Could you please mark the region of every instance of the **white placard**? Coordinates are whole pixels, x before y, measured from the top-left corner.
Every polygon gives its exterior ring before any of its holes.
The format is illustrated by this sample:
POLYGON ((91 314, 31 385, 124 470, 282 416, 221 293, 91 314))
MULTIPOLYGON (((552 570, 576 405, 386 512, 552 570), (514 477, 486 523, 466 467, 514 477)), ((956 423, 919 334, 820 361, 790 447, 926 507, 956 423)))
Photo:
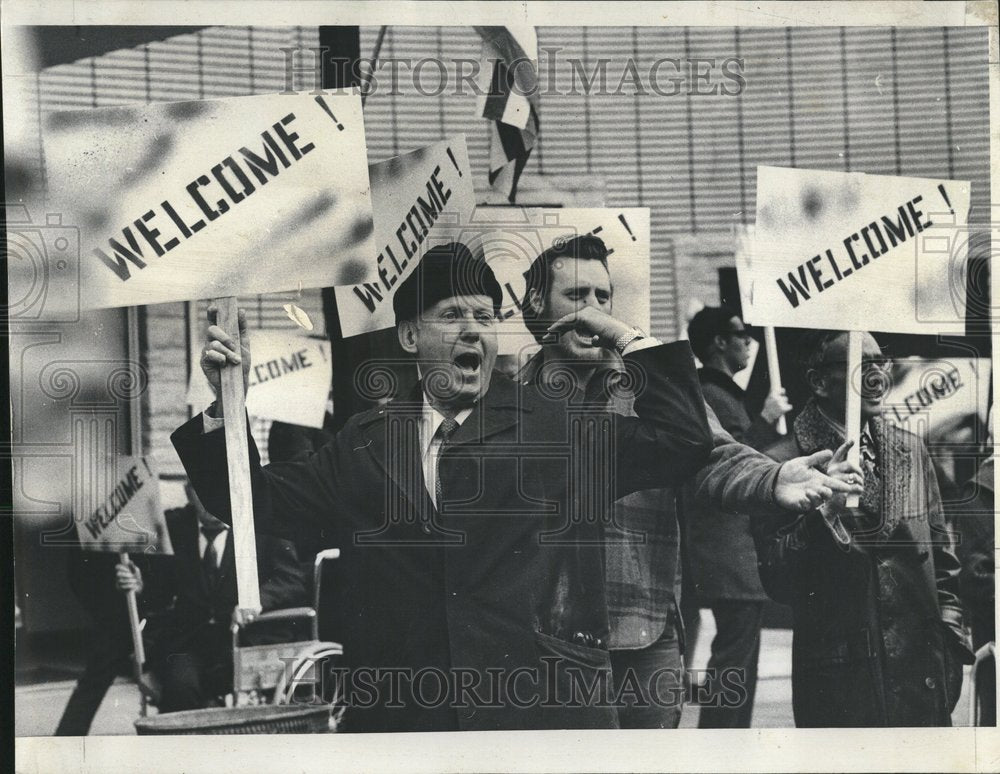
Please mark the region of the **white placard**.
POLYGON ((64 225, 78 229, 82 305, 86 308, 118 307, 346 284, 364 276, 374 245, 364 129, 358 95, 272 95, 228 99, 128 106, 50 114, 44 122, 44 146, 50 203, 64 225))
POLYGON ((450 240, 440 236, 443 228, 453 230, 454 226, 467 222, 476 204, 464 135, 455 137, 373 165, 369 169, 374 210, 375 230, 373 257, 367 264, 368 272, 363 282, 335 289, 342 336, 350 336, 393 327, 395 323, 391 299, 399 285, 413 270, 428 247, 450 240))
POLYGON ((924 334, 965 332, 966 304, 967 219, 970 199, 969 182, 769 167, 758 167, 756 224, 749 248, 736 252, 745 321, 757 325, 821 329, 876 331, 924 334))
MULTIPOLYGON (((322 427, 331 385, 332 367, 329 342, 322 338, 302 335, 292 332, 255 330, 249 333, 252 359, 246 405, 248 413, 252 416, 316 428, 322 427)), ((196 411, 201 411, 214 400, 213 393, 199 365, 194 363, 186 401, 196 411)))

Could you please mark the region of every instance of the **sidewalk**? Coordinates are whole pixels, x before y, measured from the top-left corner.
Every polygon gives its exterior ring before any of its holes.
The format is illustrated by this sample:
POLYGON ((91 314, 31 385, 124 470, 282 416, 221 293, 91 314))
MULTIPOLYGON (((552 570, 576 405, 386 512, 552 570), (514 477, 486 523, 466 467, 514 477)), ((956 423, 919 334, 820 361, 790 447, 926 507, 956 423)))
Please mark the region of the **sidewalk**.
MULTIPOLYGON (((764 629, 762 635, 759 676, 752 724, 754 728, 794 728, 791 704, 791 631, 786 629, 764 629)), ((75 684, 71 679, 15 687, 15 736, 47 736, 52 734, 75 684)), ((111 688, 94 720, 91 733, 95 735, 134 735, 133 721, 139 716, 139 695, 134 685, 126 678, 119 678, 111 688)), ((715 628, 710 611, 704 609, 693 668, 705 669, 715 628)), ((952 718, 955 725, 968 725, 968 670, 962 696, 952 718)), ((698 707, 687 705, 682 716, 680 728, 697 728, 698 707)))

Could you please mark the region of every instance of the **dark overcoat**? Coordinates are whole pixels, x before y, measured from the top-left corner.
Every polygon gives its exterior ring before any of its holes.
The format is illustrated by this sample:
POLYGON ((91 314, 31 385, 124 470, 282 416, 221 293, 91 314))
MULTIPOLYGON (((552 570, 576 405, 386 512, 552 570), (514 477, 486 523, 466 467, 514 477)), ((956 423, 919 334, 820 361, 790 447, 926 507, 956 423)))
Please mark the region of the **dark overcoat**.
MULTIPOLYGON (((261 467, 254 447, 250 450, 257 529, 292 537, 317 547, 341 547, 348 587, 343 589, 345 658, 350 669, 348 729, 374 731, 616 727, 616 711, 598 691, 577 690, 609 676, 608 617, 600 530, 611 502, 628 492, 677 483, 701 467, 712 446, 691 352, 685 341, 640 350, 624 358, 641 390, 634 407, 639 417, 622 417, 598 410, 569 410, 564 396, 546 395, 495 372, 490 389, 450 440, 439 461, 442 507, 437 509, 425 490, 418 446, 421 399, 420 392, 352 417, 332 442, 305 461, 261 467)), ((221 518, 229 519, 224 432, 203 433, 200 415, 174 433, 173 442, 204 504, 221 518)))
MULTIPOLYGON (((776 513, 755 523, 761 578, 770 597, 792 606, 794 623, 792 661, 793 710, 797 727, 947 726, 959 693, 962 679, 961 664, 972 660, 959 599, 959 564, 954 551, 954 536, 946 530, 932 460, 918 436, 881 422, 874 453, 880 467, 881 491, 865 496, 882 512, 866 514, 857 508, 830 524, 816 511, 796 516, 776 513)), ((787 437, 767 450, 778 462, 840 444, 838 433, 817 431, 815 407, 808 403, 787 437)))

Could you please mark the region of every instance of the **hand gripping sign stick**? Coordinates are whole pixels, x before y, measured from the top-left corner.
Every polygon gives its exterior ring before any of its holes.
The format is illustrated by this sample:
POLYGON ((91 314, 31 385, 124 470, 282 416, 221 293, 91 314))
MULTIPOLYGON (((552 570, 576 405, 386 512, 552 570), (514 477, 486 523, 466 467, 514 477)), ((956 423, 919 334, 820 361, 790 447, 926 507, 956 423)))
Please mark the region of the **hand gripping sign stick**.
MULTIPOLYGON (((256 615, 261 609, 249 463, 249 450, 245 412, 245 397, 242 366, 234 367, 228 363, 220 368, 221 391, 229 480, 236 577, 239 609, 256 615)), ((216 324, 226 332, 234 342, 236 352, 241 352, 242 343, 239 329, 237 299, 231 296, 216 299, 212 302, 217 309, 216 324)))
MULTIPOLYGON (((846 392, 845 440, 854 442, 848 451, 847 460, 854 465, 860 467, 861 408, 861 391, 863 387, 863 374, 861 374, 862 356, 862 332, 853 330, 849 332, 847 357, 846 392), (858 385, 854 385, 853 376, 857 372, 860 380, 858 385)), ((860 500, 860 495, 847 495, 846 506, 850 508, 858 507, 860 500)))
MULTIPOLYGON (((764 334, 769 376, 769 381, 772 394, 780 393, 781 388, 781 380, 778 357, 776 340, 774 327, 767 325, 764 329, 764 334)), ((778 434, 783 436, 787 434, 787 424, 784 414, 777 421, 775 429, 778 434)))
MULTIPOLYGON (((145 656, 137 604, 137 596, 134 588, 126 591, 126 601, 133 646, 133 670, 137 685, 142 685, 142 675, 145 662, 145 656)), ((131 562, 128 552, 119 552, 119 562, 127 567, 131 562)), ((146 694, 140 691, 142 698, 142 716, 146 715, 146 694)))

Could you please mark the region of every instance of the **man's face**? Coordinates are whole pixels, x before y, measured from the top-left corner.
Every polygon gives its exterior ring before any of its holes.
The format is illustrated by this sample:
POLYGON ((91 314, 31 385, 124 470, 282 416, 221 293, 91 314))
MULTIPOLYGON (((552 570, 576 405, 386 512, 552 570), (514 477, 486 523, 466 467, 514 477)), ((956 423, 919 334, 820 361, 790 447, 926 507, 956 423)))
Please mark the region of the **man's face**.
POLYGON ((415 355, 420 368, 425 389, 434 405, 462 408, 469 406, 485 394, 488 389, 497 354, 496 318, 491 297, 484 295, 457 296, 442 300, 427 309, 415 321, 405 321, 400 324, 398 332, 403 349, 415 355))
POLYGON ((751 337, 745 330, 744 322, 737 316, 733 316, 728 323, 728 330, 722 337, 722 348, 721 353, 729 369, 734 373, 738 372, 746 368, 749 362, 750 350, 749 345, 751 337))
MULTIPOLYGON (((551 265, 551 279, 547 296, 542 303, 542 318, 551 321, 555 321, 586 306, 592 306, 610 315, 612 308, 612 287, 608 271, 599 260, 558 259, 551 265)), ((573 330, 563 334, 555 345, 559 356, 567 359, 598 360, 605 356, 604 350, 591 345, 590 339, 573 330)))
MULTIPOLYGON (((885 359, 875 339, 870 334, 864 333, 862 343, 862 370, 860 375, 854 374, 851 378, 851 389, 861 389, 861 412, 863 421, 880 415, 883 401, 889 385, 889 361, 885 359)), ((843 333, 829 343, 818 371, 818 379, 814 382, 813 392, 820 398, 841 418, 845 415, 848 384, 847 363, 848 333, 843 333)))

